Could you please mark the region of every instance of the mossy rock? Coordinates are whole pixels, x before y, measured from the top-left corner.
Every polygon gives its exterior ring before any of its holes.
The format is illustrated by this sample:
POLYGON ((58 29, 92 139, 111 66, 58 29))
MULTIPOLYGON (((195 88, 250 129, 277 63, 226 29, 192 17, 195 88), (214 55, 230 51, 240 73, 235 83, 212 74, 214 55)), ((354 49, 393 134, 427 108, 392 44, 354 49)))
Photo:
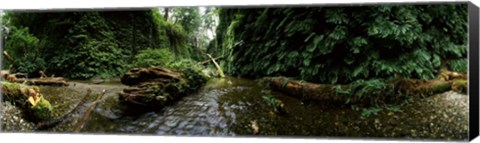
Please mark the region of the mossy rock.
POLYGON ((4 100, 11 100, 11 102, 16 103, 17 101, 18 100, 22 98, 23 97, 18 95, 23 95, 23 93, 19 84, 7 82, 1 82, 2 86, 2 93, 4 100))
POLYGON ((5 82, 1 82, 2 86, 2 94, 4 98, 3 99, 4 101, 8 101, 12 103, 16 106, 20 107, 23 111, 26 119, 32 121, 32 122, 36 122, 48 120, 51 118, 51 113, 53 109, 49 101, 45 99, 44 99, 43 95, 40 94, 38 102, 34 105, 29 102, 28 103, 29 96, 27 91, 33 89, 37 89, 35 90, 39 91, 37 86, 31 86, 23 85, 16 83, 5 82))
POLYGON ((44 99, 42 95, 40 98, 40 101, 28 111, 30 116, 34 122, 43 121, 45 121, 51 119, 52 116, 51 115, 53 108, 48 100, 44 99))

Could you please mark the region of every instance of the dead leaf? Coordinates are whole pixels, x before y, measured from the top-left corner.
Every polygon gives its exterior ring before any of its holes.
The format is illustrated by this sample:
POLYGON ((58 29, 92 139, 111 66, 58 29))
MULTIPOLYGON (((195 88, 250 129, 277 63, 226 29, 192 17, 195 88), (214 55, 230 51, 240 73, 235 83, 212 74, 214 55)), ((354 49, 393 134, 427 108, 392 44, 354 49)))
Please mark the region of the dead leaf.
POLYGON ((252 122, 251 120, 251 126, 254 132, 254 134, 257 134, 259 131, 259 127, 256 121, 257 120, 253 120, 252 122))
POLYGON ((390 112, 386 115, 391 116, 395 115, 394 114, 393 112, 390 112))
POLYGON ((33 106, 32 107, 36 105, 37 102, 35 102, 34 98, 31 96, 29 97, 28 98, 29 103, 33 106))

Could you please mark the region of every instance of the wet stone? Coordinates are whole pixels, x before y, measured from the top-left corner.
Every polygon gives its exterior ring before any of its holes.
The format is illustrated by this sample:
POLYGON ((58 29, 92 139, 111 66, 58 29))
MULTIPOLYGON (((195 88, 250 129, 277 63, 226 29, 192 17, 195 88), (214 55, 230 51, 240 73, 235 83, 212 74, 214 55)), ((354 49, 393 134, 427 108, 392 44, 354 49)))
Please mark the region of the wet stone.
POLYGON ((210 132, 210 128, 205 126, 198 126, 192 129, 192 132, 193 130, 195 134, 209 133, 210 132))
POLYGON ((186 124, 187 125, 192 123, 188 121, 180 121, 180 123, 175 127, 178 128, 185 128, 186 124))
POLYGON ((218 127, 222 128, 226 128, 228 126, 226 122, 220 122, 218 125, 218 127))
POLYGON ((184 114, 185 118, 193 118, 198 115, 196 114, 198 113, 193 112, 189 111, 191 112, 188 112, 184 114))
POLYGON ((219 114, 217 110, 218 109, 213 108, 209 108, 207 111, 207 114, 210 116, 215 116, 219 114))
POLYGON ((174 129, 172 133, 171 131, 172 134, 179 135, 186 135, 189 133, 187 132, 182 129, 176 129, 175 131, 174 129))
POLYGON ((188 124, 187 125, 186 124, 184 128, 186 128, 184 129, 190 130, 194 128, 196 126, 193 124, 188 124))
POLYGON ((158 123, 151 123, 153 124, 149 124, 147 128, 149 129, 153 129, 157 127, 158 125, 158 123))
POLYGON ((155 133, 159 135, 163 135, 167 134, 167 130, 157 130, 155 133))
POLYGON ((166 126, 162 126, 162 125, 158 127, 157 130, 158 131, 167 131, 171 130, 172 127, 166 126))

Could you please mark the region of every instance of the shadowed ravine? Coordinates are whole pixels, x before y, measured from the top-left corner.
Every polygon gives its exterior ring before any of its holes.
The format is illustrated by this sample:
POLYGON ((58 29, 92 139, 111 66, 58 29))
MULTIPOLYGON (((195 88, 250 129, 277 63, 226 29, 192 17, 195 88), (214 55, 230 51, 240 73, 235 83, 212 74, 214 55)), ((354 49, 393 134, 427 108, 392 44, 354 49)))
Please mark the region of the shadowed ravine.
MULTIPOLYGON (((146 113, 139 116, 121 117, 117 102, 117 93, 126 88, 117 81, 96 84, 78 81, 71 82, 70 87, 42 87, 41 90, 54 107, 56 111, 55 115, 59 116, 71 110, 80 100, 84 95, 87 88, 91 88, 94 93, 99 93, 105 88, 106 93, 102 101, 93 113, 81 132, 85 133, 146 134, 169 135, 218 136, 248 136, 252 135, 307 136, 333 137, 337 136, 360 137, 373 137, 418 138, 464 140, 468 138, 468 96, 453 92, 449 92, 414 101, 409 104, 399 106, 395 112, 387 110, 380 111, 377 115, 372 115, 368 117, 361 117, 361 111, 354 111, 349 107, 332 106, 326 103, 303 103, 299 100, 276 92, 271 92, 275 97, 283 101, 287 110, 287 115, 275 115, 270 107, 262 98, 264 89, 255 81, 231 77, 223 79, 213 79, 197 93, 185 97, 176 103, 159 111, 146 113), (258 132, 254 131, 252 125, 255 121, 258 132)), ((17 124, 18 117, 13 116, 12 119, 2 118, 4 131, 30 131, 32 127, 23 120, 24 124, 17 124)), ((75 115, 65 123, 48 131, 71 132, 81 115, 75 115)), ((14 108, 7 107, 4 114, 15 114, 14 108)), ((84 113, 87 107, 83 107, 80 113, 84 113)))

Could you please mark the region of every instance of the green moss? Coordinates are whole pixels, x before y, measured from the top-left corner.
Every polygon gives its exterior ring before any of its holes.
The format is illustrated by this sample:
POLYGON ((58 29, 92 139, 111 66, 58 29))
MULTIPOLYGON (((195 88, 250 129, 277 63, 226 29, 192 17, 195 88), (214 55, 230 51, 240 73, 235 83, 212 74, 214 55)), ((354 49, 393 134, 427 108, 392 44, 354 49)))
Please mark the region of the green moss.
POLYGON ((2 94, 4 99, 2 100, 7 100, 15 104, 19 104, 23 103, 24 99, 23 101, 24 93, 22 92, 22 88, 19 84, 15 83, 5 82, 1 82, 2 86, 2 94))
POLYGON ((39 101, 35 106, 31 106, 31 104, 27 103, 27 97, 28 97, 25 93, 26 89, 37 89, 40 87, 34 86, 26 86, 15 83, 5 82, 1 82, 3 91, 4 99, 13 103, 17 106, 18 106, 24 110, 26 114, 26 118, 27 118, 34 122, 43 121, 50 119, 53 108, 48 100, 44 99, 43 95, 41 96, 39 101))
POLYGON ((468 81, 466 80, 455 80, 453 84, 465 87, 467 87, 468 83, 468 81))
POLYGON ((451 90, 451 86, 450 83, 440 83, 442 84, 438 84, 431 87, 428 91, 428 93, 433 94, 435 94, 445 92, 451 90))
POLYGON ((43 121, 47 120, 51 118, 51 114, 50 113, 52 112, 53 108, 50 103, 50 102, 44 99, 42 95, 40 98, 40 100, 36 105, 32 107, 30 111, 30 115, 31 115, 34 121, 43 121))

